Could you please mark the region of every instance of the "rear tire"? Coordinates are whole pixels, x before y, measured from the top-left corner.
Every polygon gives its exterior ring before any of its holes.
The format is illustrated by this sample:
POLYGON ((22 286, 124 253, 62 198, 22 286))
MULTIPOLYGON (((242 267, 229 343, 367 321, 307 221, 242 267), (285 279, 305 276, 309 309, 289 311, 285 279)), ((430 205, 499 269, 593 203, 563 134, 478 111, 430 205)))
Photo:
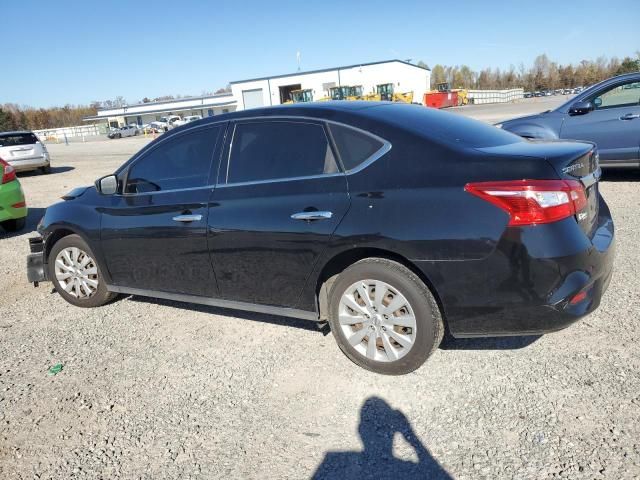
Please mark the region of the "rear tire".
POLYGON ((333 284, 329 297, 329 324, 339 347, 348 358, 361 367, 380 374, 393 375, 407 374, 420 367, 441 343, 444 332, 443 320, 437 302, 428 288, 417 275, 400 263, 382 258, 369 258, 357 262, 342 272, 333 284))
POLYGON ((54 244, 48 256, 48 275, 53 283, 56 290, 65 300, 75 306, 86 308, 102 306, 117 297, 117 294, 108 291, 100 267, 95 259, 95 256, 87 244, 80 236, 75 234, 64 237, 54 244))
POLYGON ((26 224, 26 217, 22 217, 24 218, 13 219, 2 222, 0 224, 6 231, 10 232, 14 232, 22 230, 26 224))
POLYGON ((40 170, 42 174, 47 174, 51 173, 51 166, 49 165, 45 165, 47 166, 40 167, 40 170))

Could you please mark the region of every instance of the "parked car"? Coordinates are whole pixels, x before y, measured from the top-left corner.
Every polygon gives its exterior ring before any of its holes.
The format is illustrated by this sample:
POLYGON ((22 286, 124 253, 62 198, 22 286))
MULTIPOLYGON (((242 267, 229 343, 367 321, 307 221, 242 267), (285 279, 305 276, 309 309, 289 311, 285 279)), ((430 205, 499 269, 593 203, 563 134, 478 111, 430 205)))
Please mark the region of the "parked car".
POLYGON ((273 107, 243 111, 208 118, 189 129, 175 129, 147 145, 113 173, 97 180, 94 186, 76 189, 47 209, 28 259, 28 277, 31 282, 51 281, 61 296, 75 306, 96 307, 110 301, 118 294, 134 294, 328 322, 339 346, 354 363, 379 373, 402 374, 418 368, 440 344, 445 327, 456 337, 533 334, 561 329, 597 308, 610 279, 613 262, 613 224, 608 207, 599 193, 597 155, 594 144, 581 142, 532 143, 505 131, 459 115, 414 105, 352 101, 273 107))
POLYGON ((524 92, 524 98, 531 98, 533 97, 533 93, 531 92, 524 92))
POLYGON ((16 176, 16 169, 6 161, 0 158, 0 225, 4 230, 12 232, 20 230, 24 228, 28 211, 24 195, 19 181, 16 176))
POLYGON ((534 93, 534 97, 540 97, 544 96, 544 93, 539 91, 535 91, 534 93))
POLYGON ((50 156, 46 147, 38 138, 35 134, 29 131, 15 131, 13 132, 0 132, 0 157, 13 167, 17 171, 39 170, 43 173, 50 173, 50 156))
POLYGON ((173 125, 176 127, 179 126, 202 119, 202 116, 198 115, 193 115, 191 116, 186 116, 183 118, 179 120, 174 121, 173 125))
POLYGON ((181 121, 183 119, 179 116, 175 115, 171 115, 167 116, 160 117, 159 121, 151 122, 166 132, 167 131, 175 127, 177 122, 181 121))
POLYGON ((130 125, 126 125, 118 129, 114 129, 109 132, 108 137, 112 139, 116 138, 120 138, 138 135, 139 131, 137 125, 132 124, 130 125))
POLYGON ((571 139, 591 141, 597 144, 600 157, 600 164, 603 168, 614 167, 640 167, 640 88, 629 88, 634 85, 640 85, 640 73, 632 73, 611 78, 592 86, 553 110, 534 115, 514 119, 498 124, 504 129, 530 139, 552 140, 557 139, 571 139))

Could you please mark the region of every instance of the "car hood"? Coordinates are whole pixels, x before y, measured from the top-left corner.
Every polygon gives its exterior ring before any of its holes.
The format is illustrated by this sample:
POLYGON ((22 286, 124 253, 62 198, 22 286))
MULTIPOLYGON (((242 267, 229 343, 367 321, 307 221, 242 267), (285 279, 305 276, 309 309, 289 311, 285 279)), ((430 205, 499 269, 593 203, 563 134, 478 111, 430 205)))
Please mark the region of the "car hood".
POLYGON ((87 190, 95 187, 89 186, 85 186, 81 187, 77 187, 73 189, 69 192, 61 197, 62 199, 66 201, 75 199, 80 197, 84 194, 85 194, 87 190))

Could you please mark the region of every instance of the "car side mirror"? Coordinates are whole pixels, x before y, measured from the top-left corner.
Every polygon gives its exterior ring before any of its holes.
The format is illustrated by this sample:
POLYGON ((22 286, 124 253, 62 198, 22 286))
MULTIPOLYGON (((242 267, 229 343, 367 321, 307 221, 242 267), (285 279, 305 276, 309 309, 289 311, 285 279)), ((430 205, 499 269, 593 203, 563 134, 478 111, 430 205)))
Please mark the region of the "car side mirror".
POLYGON ((109 175, 96 180, 96 187, 99 192, 104 195, 112 195, 117 193, 118 181, 116 175, 109 175))
POLYGON ((594 108, 592 103, 588 101, 581 101, 575 103, 570 107, 569 111, 569 115, 583 115, 591 112, 594 108))

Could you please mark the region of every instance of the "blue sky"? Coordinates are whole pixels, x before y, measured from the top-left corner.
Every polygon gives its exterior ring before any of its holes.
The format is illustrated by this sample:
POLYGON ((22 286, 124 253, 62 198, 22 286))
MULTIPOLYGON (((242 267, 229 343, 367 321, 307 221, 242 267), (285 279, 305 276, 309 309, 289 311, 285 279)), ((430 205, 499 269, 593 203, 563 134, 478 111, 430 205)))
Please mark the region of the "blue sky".
POLYGON ((143 98, 169 94, 196 95, 225 86, 229 81, 296 71, 296 52, 300 50, 302 71, 396 58, 422 60, 429 64, 467 64, 473 68, 530 65, 537 54, 544 53, 559 63, 576 63, 585 58, 594 59, 600 55, 624 57, 640 49, 640 0, 593 1, 502 1, 413 2, 368 0, 364 2, 324 0, 320 2, 290 2, 162 0, 64 1, 6 1, 1 6, 3 59, 0 80, 0 104, 8 102, 41 107, 66 104, 84 104, 123 95, 131 104, 143 98))

